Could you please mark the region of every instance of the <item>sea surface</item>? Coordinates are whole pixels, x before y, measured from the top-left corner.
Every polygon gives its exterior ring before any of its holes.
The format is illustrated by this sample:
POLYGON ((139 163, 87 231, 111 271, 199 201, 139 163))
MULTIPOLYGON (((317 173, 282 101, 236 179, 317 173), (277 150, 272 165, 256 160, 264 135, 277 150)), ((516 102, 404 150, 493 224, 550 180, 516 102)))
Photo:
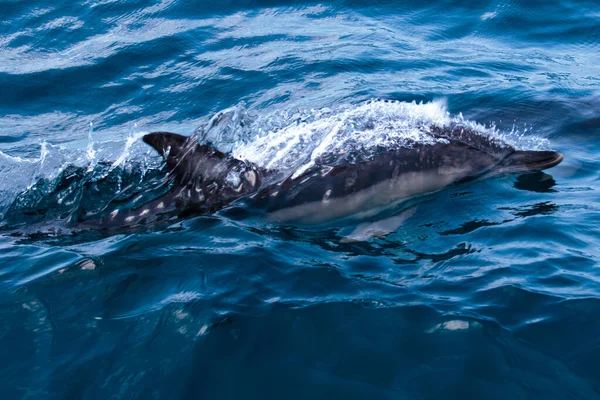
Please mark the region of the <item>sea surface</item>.
POLYGON ((372 1, 178 0, 150 1, 0 1, 0 394, 5 399, 600 399, 600 5, 597 0, 372 1), (367 151, 418 138, 420 125, 458 121, 524 149, 554 149, 565 155, 562 164, 547 171, 497 176, 455 185, 416 201, 402 224, 385 235, 351 235, 357 227, 343 223, 318 226, 279 224, 257 217, 243 218, 228 210, 158 226, 107 233, 71 231, 69 223, 108 206, 133 207, 136 196, 148 196, 165 174, 161 158, 140 139, 147 132, 162 130, 191 135, 222 150, 289 175, 329 152, 367 151))

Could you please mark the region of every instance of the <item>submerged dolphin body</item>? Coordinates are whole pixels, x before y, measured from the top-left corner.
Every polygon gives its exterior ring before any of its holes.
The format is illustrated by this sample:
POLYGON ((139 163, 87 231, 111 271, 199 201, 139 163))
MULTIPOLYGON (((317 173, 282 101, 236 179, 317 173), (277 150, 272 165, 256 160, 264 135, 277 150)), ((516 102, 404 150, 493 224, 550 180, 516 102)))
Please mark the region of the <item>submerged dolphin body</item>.
POLYGON ((388 150, 382 149, 375 154, 355 162, 331 155, 316 161, 313 166, 297 175, 293 175, 279 182, 268 182, 275 172, 265 170, 208 146, 198 144, 194 139, 168 132, 156 132, 145 135, 143 140, 163 156, 175 182, 170 192, 135 211, 107 216, 102 224, 140 224, 154 221, 162 214, 183 216, 205 214, 219 210, 237 199, 246 198, 252 205, 264 210, 268 219, 279 222, 292 222, 317 224, 388 206, 416 196, 433 192, 462 181, 507 172, 521 172, 551 168, 562 161, 562 155, 553 151, 521 151, 499 140, 482 135, 465 126, 455 125, 443 127, 430 127, 428 133, 440 140, 433 144, 414 143, 411 147, 388 150))

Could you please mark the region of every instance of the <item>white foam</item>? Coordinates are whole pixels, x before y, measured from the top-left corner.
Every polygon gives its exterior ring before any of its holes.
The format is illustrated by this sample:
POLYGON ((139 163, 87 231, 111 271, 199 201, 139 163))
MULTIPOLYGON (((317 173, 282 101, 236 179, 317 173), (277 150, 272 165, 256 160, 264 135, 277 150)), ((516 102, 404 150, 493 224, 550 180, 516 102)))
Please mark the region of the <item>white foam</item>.
POLYGON ((128 136, 124 146, 122 152, 116 160, 112 164, 110 170, 113 170, 124 163, 125 161, 129 159, 131 150, 134 144, 140 141, 140 139, 148 132, 138 131, 137 129, 137 125, 135 125, 135 132, 130 132, 128 136))
MULTIPOLYGON (((299 172, 307 168, 322 155, 330 153, 342 153, 380 147, 408 146, 412 143, 428 141, 433 143, 437 140, 423 132, 422 127, 434 124, 442 125, 449 122, 450 118, 442 99, 431 103, 416 103, 373 101, 361 103, 357 105, 344 105, 333 109, 327 108, 319 109, 285 111, 258 117, 245 122, 246 137, 255 137, 254 141, 239 141, 231 145, 234 156, 244 159, 269 169, 292 170, 299 172)), ((236 129, 236 136, 240 137, 240 132, 236 129)), ((243 114, 238 111, 237 115, 243 114)))
POLYGON ((193 301, 201 297, 199 293, 191 291, 185 291, 170 295, 161 301, 162 304, 179 303, 188 303, 193 301))
POLYGON ((440 331, 465 331, 465 330, 481 328, 481 324, 477 321, 459 320, 450 320, 436 325, 426 331, 426 333, 432 333, 440 331))
POLYGON ((500 138, 517 147, 539 148, 547 146, 547 142, 515 129, 507 134, 500 134, 494 126, 487 127, 472 121, 465 120, 461 114, 454 117, 449 114, 444 98, 426 103, 388 101, 378 100, 329 108, 278 111, 257 116, 250 115, 243 104, 218 112, 205 129, 198 130, 200 141, 210 142, 223 151, 231 151, 235 157, 254 163, 265 168, 299 175, 326 154, 338 154, 342 156, 354 152, 368 153, 375 148, 389 148, 410 147, 416 143, 432 144, 443 140, 428 133, 431 126, 445 126, 456 122, 484 135, 500 138))
POLYGON ((492 19, 496 17, 498 13, 496 12, 486 12, 479 18, 484 21, 490 19, 492 19))

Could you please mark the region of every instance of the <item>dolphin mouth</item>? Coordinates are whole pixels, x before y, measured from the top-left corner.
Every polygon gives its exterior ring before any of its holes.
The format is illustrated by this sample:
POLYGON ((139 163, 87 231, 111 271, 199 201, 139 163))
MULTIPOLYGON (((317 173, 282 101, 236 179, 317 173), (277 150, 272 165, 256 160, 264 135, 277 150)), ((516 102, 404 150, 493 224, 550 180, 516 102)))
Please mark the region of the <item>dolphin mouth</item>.
POLYGON ((553 167, 561 163, 564 158, 563 154, 553 151, 544 151, 542 152, 536 152, 539 154, 537 159, 533 161, 526 164, 527 167, 532 170, 539 170, 548 169, 553 167))
POLYGON ((518 171, 538 171, 551 168, 561 163, 564 158, 563 155, 555 151, 515 151, 504 160, 500 169, 507 172, 518 171))

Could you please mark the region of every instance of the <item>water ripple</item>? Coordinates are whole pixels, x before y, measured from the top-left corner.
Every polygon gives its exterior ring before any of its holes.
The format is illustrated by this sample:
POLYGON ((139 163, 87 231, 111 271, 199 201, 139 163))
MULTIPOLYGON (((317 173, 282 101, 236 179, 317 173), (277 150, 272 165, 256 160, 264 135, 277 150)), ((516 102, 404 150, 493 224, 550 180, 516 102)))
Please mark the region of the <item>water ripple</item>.
POLYGON ((174 0, 122 2, 107 0, 55 4, 42 0, 35 2, 0 2, 0 205, 3 232, 0 236, 0 340, 3 346, 0 386, 6 398, 148 398, 245 397, 326 398, 599 398, 598 342, 600 205, 596 193, 599 187, 600 83, 598 76, 600 29, 596 0, 538 1, 523 0, 417 2, 337 0, 323 2, 255 0, 193 3, 174 0), (413 215, 384 237, 351 236, 358 226, 301 227, 272 224, 254 216, 244 217, 237 206, 214 215, 180 221, 168 227, 108 235, 73 233, 57 222, 105 209, 108 204, 129 208, 164 188, 160 161, 139 139, 145 132, 160 130, 200 134, 202 139, 263 165, 291 171, 334 149, 399 145, 398 139, 418 134, 419 126, 435 122, 477 121, 477 129, 528 148, 551 146, 565 155, 564 163, 550 171, 466 182, 422 199, 413 215))

